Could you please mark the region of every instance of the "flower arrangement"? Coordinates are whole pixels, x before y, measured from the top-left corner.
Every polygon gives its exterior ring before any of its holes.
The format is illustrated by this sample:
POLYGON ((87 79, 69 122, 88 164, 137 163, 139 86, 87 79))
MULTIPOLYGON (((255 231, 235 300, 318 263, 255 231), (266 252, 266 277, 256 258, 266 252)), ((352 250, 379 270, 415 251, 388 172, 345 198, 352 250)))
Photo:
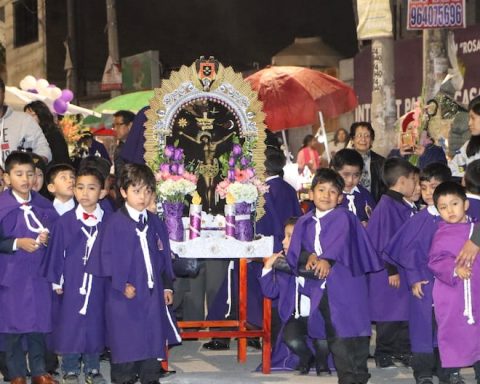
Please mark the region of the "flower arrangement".
POLYGON ((81 137, 86 133, 89 132, 89 128, 87 126, 83 126, 76 118, 70 115, 65 115, 58 123, 60 127, 67 144, 72 145, 76 144, 81 137))
POLYGON ((185 165, 183 149, 168 144, 164 149, 160 151, 152 167, 155 171, 155 176, 157 183, 157 193, 162 201, 171 202, 177 202, 184 203, 186 195, 190 195, 196 191, 197 179, 193 165, 185 165))
POLYGON ((233 198, 236 203, 242 202, 253 203, 257 201, 259 195, 268 192, 268 186, 259 179, 255 173, 254 163, 252 159, 252 148, 256 143, 245 141, 243 145, 240 145, 238 137, 234 137, 232 150, 230 154, 225 154, 220 157, 220 162, 222 166, 222 171, 224 179, 216 186, 216 192, 222 199, 227 197, 227 193, 233 198))

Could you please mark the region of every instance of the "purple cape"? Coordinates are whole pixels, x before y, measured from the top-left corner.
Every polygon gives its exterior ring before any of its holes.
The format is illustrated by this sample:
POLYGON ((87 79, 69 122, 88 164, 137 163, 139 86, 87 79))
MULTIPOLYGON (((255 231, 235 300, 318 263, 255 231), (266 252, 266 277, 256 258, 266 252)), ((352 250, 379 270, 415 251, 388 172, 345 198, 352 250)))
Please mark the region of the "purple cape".
MULTIPOLYGON (((45 333, 51 331, 51 309, 52 291, 51 286, 46 279, 41 276, 40 265, 46 250, 46 246, 40 246, 37 251, 30 253, 22 250, 18 250, 11 254, 0 252, 0 333, 23 333, 38 332, 45 333)), ((29 237, 35 239, 38 235, 27 228, 23 213, 19 204, 12 194, 11 189, 0 194, 0 226, 2 235, 7 238, 20 238, 29 237)), ((31 202, 32 210, 43 226, 51 230, 54 222, 59 217, 51 202, 35 192, 31 192, 31 202)))
MULTIPOLYGON (((57 222, 52 231, 52 238, 42 268, 44 276, 52 283, 59 284, 63 275, 63 295, 56 295, 54 302, 54 316, 52 336, 52 347, 54 351, 61 354, 74 353, 101 353, 105 346, 105 329, 104 304, 105 278, 93 277, 92 284, 92 289, 89 297, 87 311, 85 315, 79 313, 85 302, 85 295, 81 295, 79 290, 83 283, 85 268, 83 259, 86 250, 87 236, 82 232, 82 227, 88 231, 96 228, 84 226, 81 221, 77 219, 75 210, 71 210, 63 215, 57 222)), ((103 215, 103 221, 97 225, 99 232, 108 215, 103 215)))
MULTIPOLYGON (((399 290, 388 285, 388 274, 386 268, 378 272, 370 274, 368 278, 369 282, 369 288, 370 310, 372 321, 408 321, 408 301, 409 293, 407 284, 404 285, 405 277, 400 269, 400 278, 401 282, 399 290)), ((387 195, 383 195, 375 209, 369 221, 367 228, 367 232, 377 252, 382 255, 385 248, 390 240, 404 223, 411 217, 412 209, 405 203, 400 202, 387 195)))
MULTIPOLYGON (((356 216, 344 208, 340 207, 335 209, 320 219, 321 228, 320 237, 320 243, 323 251, 322 258, 335 262, 326 280, 329 302, 333 324, 339 337, 348 337, 367 336, 371 334, 370 317, 368 311, 368 298, 367 283, 365 274, 381 269, 382 265, 377 253, 371 244, 363 226, 356 216)), ((301 251, 314 252, 315 222, 312 211, 300 218, 295 226, 287 256, 287 260, 293 271, 297 271, 297 265, 301 251)), ((316 289, 319 290, 324 280, 318 280, 316 289)))
POLYGON ((480 360, 480 264, 477 259, 473 265, 471 281, 473 316, 476 322, 471 325, 467 323, 467 318, 464 314, 465 305, 464 292, 464 284, 462 280, 454 276, 455 264, 455 259, 464 244, 468 240, 473 223, 450 224, 441 222, 433 240, 429 255, 429 266, 435 276, 433 291, 433 296, 435 315, 438 327, 438 343, 442 367, 464 367, 469 366, 480 360))
POLYGON ((349 202, 347 195, 354 195, 354 203, 356 210, 356 215, 361 222, 367 222, 369 219, 372 212, 376 205, 376 203, 369 191, 361 185, 357 185, 359 192, 355 191, 351 194, 343 193, 343 197, 342 201, 340 205, 348 210, 349 202))
POLYGON ((467 198, 469 202, 469 209, 467 210, 467 214, 472 220, 476 221, 480 220, 480 196, 475 195, 468 193, 467 194, 467 198))
POLYGON ((432 294, 434 278, 432 273, 428 267, 428 254, 435 233, 441 220, 440 216, 432 215, 426 208, 406 221, 393 237, 384 250, 384 259, 388 262, 395 265, 403 271, 409 290, 414 283, 421 281, 430 281, 422 287, 424 295, 420 300, 409 291, 409 329, 412 352, 421 353, 432 353, 437 341, 434 335, 432 312, 433 299, 432 294))
POLYGON ((87 271, 97 276, 108 277, 105 295, 105 311, 107 331, 107 344, 111 350, 113 363, 131 362, 153 358, 166 358, 166 346, 180 343, 174 321, 165 304, 164 297, 164 288, 162 278, 164 274, 173 280, 173 273, 171 263, 171 255, 167 231, 164 223, 154 214, 148 213, 147 241, 153 270, 153 289, 148 289, 146 268, 139 238, 136 231, 139 224, 129 217, 127 213, 120 209, 108 218, 93 248, 87 267, 87 271), (136 296, 132 299, 128 299, 123 295, 127 283, 134 285, 136 296))
POLYGON ((145 113, 149 108, 148 106, 141 109, 137 114, 133 121, 133 124, 127 137, 125 144, 122 146, 120 156, 122 158, 129 163, 141 164, 145 164, 144 155, 145 151, 144 147, 145 141, 144 133, 145 129, 144 123, 145 124, 147 120, 145 113))

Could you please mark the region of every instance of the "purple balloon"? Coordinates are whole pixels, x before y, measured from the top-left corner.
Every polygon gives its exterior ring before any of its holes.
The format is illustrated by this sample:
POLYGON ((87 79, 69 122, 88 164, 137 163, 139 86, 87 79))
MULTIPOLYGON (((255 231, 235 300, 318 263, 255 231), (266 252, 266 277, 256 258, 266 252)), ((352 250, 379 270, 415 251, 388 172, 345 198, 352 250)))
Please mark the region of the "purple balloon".
POLYGON ((60 98, 59 98, 55 100, 53 104, 53 107, 56 113, 60 114, 64 114, 67 110, 68 108, 67 102, 60 98))
POLYGON ((72 91, 68 89, 63 89, 62 91, 62 95, 60 97, 63 101, 68 102, 72 101, 74 97, 74 95, 72 91))

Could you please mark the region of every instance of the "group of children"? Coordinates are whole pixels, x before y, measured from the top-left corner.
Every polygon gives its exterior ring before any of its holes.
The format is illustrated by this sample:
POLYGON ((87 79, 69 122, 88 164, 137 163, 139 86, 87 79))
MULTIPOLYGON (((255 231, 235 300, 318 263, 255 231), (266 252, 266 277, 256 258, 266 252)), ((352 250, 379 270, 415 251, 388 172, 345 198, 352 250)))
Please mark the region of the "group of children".
POLYGON ((377 204, 359 183, 364 161, 355 150, 345 149, 338 152, 332 160, 330 169, 319 169, 312 182, 310 197, 314 206, 310 212, 295 220, 287 221, 285 228, 284 250, 266 259, 262 273, 261 284, 264 295, 273 299, 273 310, 281 323, 272 352, 272 367, 277 368, 295 368, 306 375, 313 366, 320 376, 335 366, 340 384, 367 383, 370 377, 367 366, 372 321, 376 324, 376 340, 375 361, 379 368, 394 368, 396 361, 412 367, 415 381, 420 384, 432 384, 434 375, 444 384, 464 383, 459 368, 474 366, 476 381, 480 384, 480 329, 478 322, 480 303, 477 286, 480 282, 478 263, 463 264, 456 261, 463 244, 470 238, 474 223, 480 214, 478 203, 480 190, 480 161, 469 164, 464 181, 468 191, 459 183, 451 181, 451 172, 445 164, 433 163, 421 171, 402 158, 387 158, 383 168, 383 180, 388 189, 377 204), (275 266, 282 257, 289 263, 290 271, 275 266), (333 363, 327 359, 329 352, 333 358, 333 363))
POLYGON ((105 176, 95 164, 87 162, 76 171, 68 164, 53 165, 46 173, 47 190, 55 196, 53 203, 33 190, 36 167, 31 154, 16 151, 6 158, 4 179, 9 188, 0 193, 0 332, 11 384, 23 384, 27 382, 27 358, 33 384, 54 384, 58 382, 46 372, 45 357, 47 349, 61 355, 63 383, 78 384, 82 363, 86 384, 102 384, 106 382, 100 372, 100 355, 107 345, 111 352, 112 381, 119 383, 135 383, 138 377, 142 383, 158 383, 161 369, 159 359, 165 358, 167 346, 180 342, 180 337, 167 307, 172 301, 172 270, 168 234, 164 224, 157 215, 146 211, 154 199, 155 179, 151 170, 145 165, 126 165, 118 185, 126 204, 115 212, 105 199, 105 176))

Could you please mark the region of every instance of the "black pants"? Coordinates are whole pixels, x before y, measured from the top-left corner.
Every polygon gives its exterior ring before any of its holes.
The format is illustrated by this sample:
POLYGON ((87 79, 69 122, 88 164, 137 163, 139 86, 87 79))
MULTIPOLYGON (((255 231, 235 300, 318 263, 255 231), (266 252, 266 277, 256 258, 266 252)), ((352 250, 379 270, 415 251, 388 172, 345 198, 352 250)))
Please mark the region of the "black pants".
POLYGON ((338 337, 333 323, 332 322, 327 289, 325 289, 319 308, 323 317, 325 322, 328 345, 331 353, 332 353, 337 371, 338 380, 339 384, 348 384, 367 383, 370 377, 368 371, 367 362, 369 354, 369 337, 362 337, 342 338, 338 337))
POLYGON ((111 373, 112 381, 118 384, 129 383, 135 383, 138 375, 142 384, 159 381, 161 370, 160 362, 156 359, 147 359, 145 360, 118 364, 112 363, 111 366, 111 373))
POLYGON ((278 312, 278 308, 274 307, 272 307, 271 314, 271 341, 272 349, 276 344, 277 340, 280 330, 282 326, 282 322, 278 312))
POLYGON ((27 368, 25 352, 22 343, 23 336, 26 338, 28 354, 27 352, 30 369, 32 376, 38 376, 46 374, 45 361, 45 353, 46 349, 45 342, 45 335, 42 333, 27 333, 25 334, 5 334, 6 356, 6 362, 9 375, 11 379, 19 377, 26 377, 27 373, 27 368))
POLYGON ((393 322, 376 322, 376 342, 375 357, 408 355, 410 352, 410 342, 409 337, 408 322, 404 321, 397 321, 393 322))

